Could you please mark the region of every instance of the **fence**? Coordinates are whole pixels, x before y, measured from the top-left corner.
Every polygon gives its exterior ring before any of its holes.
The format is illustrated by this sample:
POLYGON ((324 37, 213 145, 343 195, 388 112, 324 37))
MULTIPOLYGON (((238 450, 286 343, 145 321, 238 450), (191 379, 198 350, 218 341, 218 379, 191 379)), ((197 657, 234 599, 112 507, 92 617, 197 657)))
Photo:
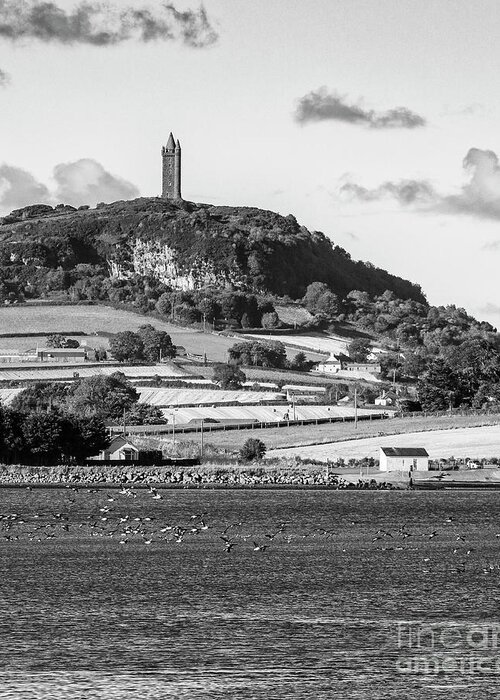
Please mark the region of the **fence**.
MULTIPOLYGON (((291 420, 271 422, 249 421, 244 420, 240 422, 220 423, 200 422, 195 425, 185 425, 181 426, 165 425, 116 426, 109 426, 109 430, 115 434, 138 435, 160 435, 194 433, 209 433, 215 431, 242 430, 257 430, 267 428, 283 428, 293 426, 315 425, 340 422, 356 422, 355 416, 332 417, 298 420, 291 420)), ((389 414, 383 413, 358 416, 357 421, 366 421, 381 420, 389 418, 389 414)))

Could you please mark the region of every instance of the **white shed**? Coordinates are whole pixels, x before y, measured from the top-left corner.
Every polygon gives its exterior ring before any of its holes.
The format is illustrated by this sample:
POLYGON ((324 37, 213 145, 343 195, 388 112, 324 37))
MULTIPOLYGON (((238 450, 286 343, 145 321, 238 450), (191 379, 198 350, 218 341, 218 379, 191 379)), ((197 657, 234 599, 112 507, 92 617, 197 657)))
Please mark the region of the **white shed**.
POLYGON ((429 455, 425 448, 417 447, 380 447, 380 471, 429 471, 429 455))
POLYGON ((139 449, 130 440, 129 442, 126 438, 121 436, 114 439, 106 450, 101 451, 100 460, 111 461, 137 461, 139 458, 139 449))

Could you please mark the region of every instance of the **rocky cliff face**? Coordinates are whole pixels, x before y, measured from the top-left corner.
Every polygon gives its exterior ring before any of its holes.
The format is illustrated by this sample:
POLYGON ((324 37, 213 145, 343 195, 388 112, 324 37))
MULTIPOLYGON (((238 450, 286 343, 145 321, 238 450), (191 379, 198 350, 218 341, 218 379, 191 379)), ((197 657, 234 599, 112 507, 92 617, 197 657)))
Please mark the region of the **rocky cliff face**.
POLYGON ((82 208, 35 206, 16 211, 0 221, 0 274, 12 280, 22 266, 35 270, 57 270, 77 275, 81 265, 100 266, 114 277, 149 276, 180 289, 194 289, 208 284, 222 287, 229 286, 261 292, 266 291, 295 298, 302 296, 308 284, 314 281, 323 281, 342 297, 354 288, 375 295, 390 289, 397 297, 425 301, 420 287, 367 263, 353 261, 346 251, 334 245, 322 232, 310 232, 291 216, 284 217, 273 212, 243 207, 221 207, 155 198, 142 198, 100 206, 95 209, 82 208))
POLYGON ((236 267, 232 270, 217 270, 214 260, 206 259, 199 259, 192 261, 186 265, 176 250, 168 245, 158 241, 146 241, 140 238, 136 238, 132 248, 131 266, 135 274, 154 277, 170 287, 182 290, 190 290, 199 289, 207 286, 226 287, 231 286, 238 287, 243 285, 239 271, 236 267))

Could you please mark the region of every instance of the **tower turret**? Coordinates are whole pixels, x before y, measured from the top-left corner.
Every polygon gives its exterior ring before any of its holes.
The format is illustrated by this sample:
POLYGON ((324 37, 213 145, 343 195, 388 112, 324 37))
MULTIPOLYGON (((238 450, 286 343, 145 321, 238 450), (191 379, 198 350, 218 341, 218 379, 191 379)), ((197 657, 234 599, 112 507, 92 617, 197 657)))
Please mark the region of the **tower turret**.
POLYGON ((179 140, 176 142, 171 131, 166 147, 165 145, 162 149, 162 197, 166 199, 182 199, 181 194, 181 148, 179 140))

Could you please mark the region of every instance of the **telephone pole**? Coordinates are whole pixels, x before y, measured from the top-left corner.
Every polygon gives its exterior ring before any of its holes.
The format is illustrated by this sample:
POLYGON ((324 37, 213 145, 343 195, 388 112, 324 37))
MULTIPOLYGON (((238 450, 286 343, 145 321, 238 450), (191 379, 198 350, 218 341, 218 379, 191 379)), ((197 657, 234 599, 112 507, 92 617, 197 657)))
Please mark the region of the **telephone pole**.
POLYGON ((355 387, 354 392, 354 411, 355 427, 357 430, 358 424, 358 418, 357 399, 357 387, 355 387))

